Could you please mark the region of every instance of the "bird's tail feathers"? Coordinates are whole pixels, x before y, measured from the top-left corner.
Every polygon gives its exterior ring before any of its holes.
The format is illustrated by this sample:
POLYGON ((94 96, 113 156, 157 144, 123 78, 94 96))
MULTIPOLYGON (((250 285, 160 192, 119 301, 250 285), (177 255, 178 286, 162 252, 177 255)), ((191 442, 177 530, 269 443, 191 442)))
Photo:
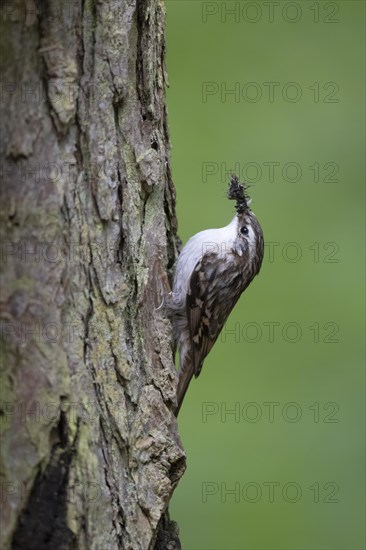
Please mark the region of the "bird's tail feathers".
POLYGON ((191 380, 194 375, 194 365, 189 353, 184 359, 184 362, 182 362, 179 377, 177 393, 177 404, 176 415, 177 417, 185 396, 187 390, 191 380))

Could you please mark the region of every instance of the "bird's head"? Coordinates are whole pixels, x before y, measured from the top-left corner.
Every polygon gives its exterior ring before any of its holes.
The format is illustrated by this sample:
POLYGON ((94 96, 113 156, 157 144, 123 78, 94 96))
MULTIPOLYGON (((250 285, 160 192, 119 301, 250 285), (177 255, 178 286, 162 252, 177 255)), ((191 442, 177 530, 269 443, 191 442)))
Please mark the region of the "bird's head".
POLYGON ((256 261, 260 266, 263 255, 263 236, 261 227, 257 219, 249 207, 251 200, 247 192, 249 186, 241 183, 234 173, 231 177, 227 195, 230 200, 236 200, 236 237, 234 243, 234 250, 238 255, 243 257, 247 261, 256 261))

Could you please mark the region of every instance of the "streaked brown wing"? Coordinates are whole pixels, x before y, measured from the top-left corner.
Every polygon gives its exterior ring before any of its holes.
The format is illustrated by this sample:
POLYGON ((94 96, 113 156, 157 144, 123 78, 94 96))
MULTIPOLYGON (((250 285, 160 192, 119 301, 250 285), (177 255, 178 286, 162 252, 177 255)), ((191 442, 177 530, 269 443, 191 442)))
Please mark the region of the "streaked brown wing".
POLYGON ((186 302, 187 317, 189 325, 192 349, 193 371, 196 377, 200 374, 203 362, 213 346, 229 314, 242 291, 235 292, 239 285, 236 280, 240 275, 235 272, 235 267, 222 262, 214 253, 203 256, 197 264, 191 276, 186 302))

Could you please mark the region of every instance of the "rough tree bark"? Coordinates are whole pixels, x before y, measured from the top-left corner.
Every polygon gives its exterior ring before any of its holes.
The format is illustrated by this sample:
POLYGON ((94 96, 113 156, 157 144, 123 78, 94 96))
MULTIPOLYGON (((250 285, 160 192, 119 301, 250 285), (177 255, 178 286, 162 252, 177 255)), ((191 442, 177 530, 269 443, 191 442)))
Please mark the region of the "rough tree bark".
POLYGON ((171 327, 159 305, 168 288, 177 249, 175 195, 170 172, 170 156, 165 99, 165 11, 160 0, 75 0, 71 2, 23 0, 3 3, 1 23, 2 49, 2 248, 1 264, 2 376, 2 480, 2 549, 118 549, 178 548, 180 544, 165 512, 172 493, 186 466, 174 414, 176 378, 171 348, 171 327))

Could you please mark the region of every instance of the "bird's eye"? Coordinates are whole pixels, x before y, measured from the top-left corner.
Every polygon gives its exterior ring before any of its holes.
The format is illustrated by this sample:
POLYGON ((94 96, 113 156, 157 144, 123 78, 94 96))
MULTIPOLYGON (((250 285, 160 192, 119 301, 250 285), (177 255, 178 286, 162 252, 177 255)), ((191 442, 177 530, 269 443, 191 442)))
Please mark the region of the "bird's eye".
POLYGON ((243 226, 240 230, 243 235, 248 235, 249 231, 247 226, 243 226))

